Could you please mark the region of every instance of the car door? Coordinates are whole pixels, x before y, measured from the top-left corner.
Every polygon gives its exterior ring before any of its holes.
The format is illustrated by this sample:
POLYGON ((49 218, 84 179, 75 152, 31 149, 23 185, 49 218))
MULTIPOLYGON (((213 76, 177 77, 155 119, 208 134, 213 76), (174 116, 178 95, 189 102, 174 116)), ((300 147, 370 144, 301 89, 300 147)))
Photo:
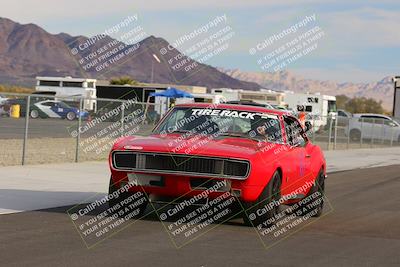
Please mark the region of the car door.
POLYGON ((371 116, 365 115, 364 115, 360 117, 359 121, 362 138, 366 138, 368 139, 373 138, 374 120, 371 116))
POLYGON ((53 102, 54 104, 51 108, 51 110, 55 113, 60 117, 65 118, 67 113, 70 111, 71 111, 71 109, 64 107, 63 107, 62 103, 64 102, 53 102))
POLYGON ((309 177, 310 167, 310 154, 308 154, 310 147, 311 147, 306 136, 303 128, 300 123, 296 120, 295 121, 293 125, 293 126, 295 130, 294 133, 295 135, 294 146, 296 150, 296 156, 298 160, 298 164, 296 176, 298 180, 300 180, 305 179, 308 175, 309 177))
POLYGON ((377 116, 371 116, 372 120, 372 121, 371 138, 373 138, 375 140, 383 140, 384 138, 384 121, 385 117, 377 116))
POLYGON ((35 105, 44 113, 49 117, 52 118, 60 118, 60 116, 53 110, 55 105, 55 102, 51 101, 46 101, 38 103, 35 105))
POLYGON ((290 116, 284 118, 286 141, 288 146, 287 157, 288 171, 287 184, 287 188, 283 189, 281 194, 289 194, 295 190, 298 190, 304 183, 308 179, 310 170, 310 161, 309 156, 307 153, 307 147, 308 141, 304 135, 304 131, 300 124, 298 120, 290 116))

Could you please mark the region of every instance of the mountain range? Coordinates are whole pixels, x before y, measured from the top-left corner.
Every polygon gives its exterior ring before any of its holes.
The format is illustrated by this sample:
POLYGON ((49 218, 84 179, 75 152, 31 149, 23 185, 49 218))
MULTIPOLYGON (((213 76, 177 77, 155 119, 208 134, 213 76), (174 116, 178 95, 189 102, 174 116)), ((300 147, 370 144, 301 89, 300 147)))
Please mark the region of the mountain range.
MULTIPOLYGON (((90 39, 84 36, 72 36, 66 33, 51 34, 35 24, 21 24, 5 18, 0 18, 0 83, 18 85, 33 86, 35 76, 59 76, 86 77, 104 79, 122 76, 129 76, 140 82, 148 82, 205 86, 211 88, 225 87, 251 89, 260 89, 259 85, 255 83, 240 81, 218 70, 212 66, 195 62, 196 66, 192 71, 175 70, 165 59, 160 64, 154 64, 153 54, 161 59, 165 58, 160 53, 160 49, 169 45, 166 40, 152 36, 147 37, 136 44, 126 45, 107 36, 97 41, 85 50, 83 54, 73 55, 70 50, 75 47, 77 43, 83 44, 90 39), (120 52, 130 51, 124 59, 118 61, 104 71, 99 72, 94 68, 84 69, 79 60, 86 56, 96 52, 100 48, 111 43, 116 47, 122 44, 124 48, 120 52), (151 74, 154 67, 153 76, 151 74)), ((168 58, 175 57, 181 53, 177 50, 172 48, 168 53, 168 58)))
POLYGON ((393 104, 393 95, 394 89, 392 79, 391 77, 385 77, 379 81, 366 83, 352 83, 348 82, 344 83, 340 83, 331 81, 323 81, 311 79, 306 79, 293 73, 288 71, 284 71, 272 73, 262 72, 247 72, 236 69, 227 69, 219 68, 219 70, 239 80, 256 82, 263 88, 279 91, 283 91, 287 90, 304 93, 308 92, 325 94, 330 95, 345 95, 349 97, 363 97, 372 98, 378 101, 382 101, 382 105, 386 110, 391 111, 393 104))
POLYGON ((84 54, 72 55, 71 50, 79 43, 90 42, 90 38, 83 36, 72 36, 66 33, 52 34, 34 24, 21 24, 6 18, 0 18, 0 83, 13 85, 34 86, 36 76, 65 76, 107 79, 123 76, 129 76, 141 82, 148 82, 205 86, 209 88, 217 88, 224 87, 228 88, 255 89, 263 88, 280 91, 287 90, 298 92, 318 92, 322 94, 337 95, 342 94, 352 97, 370 97, 381 101, 386 110, 391 110, 393 95, 393 85, 390 77, 386 77, 379 81, 367 83, 339 83, 331 81, 321 81, 317 79, 306 79, 287 71, 273 73, 259 72, 247 72, 236 69, 223 69, 200 63, 185 56, 181 59, 197 67, 188 72, 181 69, 176 70, 167 60, 179 57, 180 51, 174 49, 168 50, 167 56, 160 54, 160 49, 168 47, 169 43, 162 38, 150 36, 137 43, 127 45, 111 38, 106 36, 89 47, 84 54), (109 67, 104 71, 98 71, 94 68, 85 69, 78 61, 110 43, 124 47, 121 51, 132 51, 128 56, 109 67), (154 63, 154 55, 161 59, 161 64, 154 63))

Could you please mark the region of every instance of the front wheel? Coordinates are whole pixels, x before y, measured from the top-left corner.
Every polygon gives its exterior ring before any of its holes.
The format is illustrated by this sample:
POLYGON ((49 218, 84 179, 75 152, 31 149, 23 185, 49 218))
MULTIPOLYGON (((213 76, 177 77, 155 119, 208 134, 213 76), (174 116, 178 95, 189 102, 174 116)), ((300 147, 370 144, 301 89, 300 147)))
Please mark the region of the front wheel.
POLYGON ((70 121, 74 120, 76 117, 75 113, 73 112, 68 112, 66 116, 66 118, 70 121))
POLYGON ((322 215, 323 211, 324 204, 325 182, 325 176, 323 170, 320 170, 314 184, 311 188, 309 192, 306 197, 299 202, 299 209, 301 214, 304 215, 309 214, 313 217, 319 217, 322 215))
POLYGON ((246 210, 243 215, 244 224, 248 226, 254 226, 256 227, 261 224, 264 227, 268 227, 272 225, 277 214, 279 213, 280 209, 279 201, 281 197, 281 179, 280 172, 276 171, 269 182, 255 202, 249 203, 243 203, 246 210))

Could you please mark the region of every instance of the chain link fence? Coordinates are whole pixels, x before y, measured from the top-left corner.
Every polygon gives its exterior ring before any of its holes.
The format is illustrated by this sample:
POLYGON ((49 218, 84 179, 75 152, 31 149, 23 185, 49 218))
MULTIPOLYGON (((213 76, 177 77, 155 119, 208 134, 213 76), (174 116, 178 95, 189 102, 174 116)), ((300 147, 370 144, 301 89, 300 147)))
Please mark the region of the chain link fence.
POLYGON ((160 117, 161 106, 150 103, 144 103, 131 100, 103 99, 87 99, 79 97, 58 97, 45 95, 9 94, 3 94, 7 99, 0 102, 0 166, 8 165, 75 162, 107 159, 111 147, 118 137, 133 135, 148 135, 160 117), (89 101, 94 102, 95 109, 91 110, 85 109, 89 101))
POLYGON ((330 117, 313 116, 309 116, 308 120, 314 125, 313 121, 324 121, 320 127, 314 127, 310 137, 313 142, 314 143, 321 146, 325 150, 368 148, 375 148, 396 146, 400 146, 400 125, 397 119, 387 117, 382 115, 366 114, 355 115, 351 117, 329 116, 330 117))
MULTIPOLYGON (((46 95, 11 94, 7 93, 2 95, 9 99, 0 101, 0 166, 27 164, 56 163, 102 160, 107 159, 111 146, 118 137, 133 135, 148 135, 160 118, 163 111, 161 106, 151 103, 137 102, 133 100, 103 99, 87 99, 79 97, 57 97, 46 95)), ((307 119, 313 126, 310 136, 311 141, 325 150, 390 147, 400 145, 400 127, 398 122, 393 119, 370 114, 364 116, 344 117, 328 117, 307 115, 307 119)))

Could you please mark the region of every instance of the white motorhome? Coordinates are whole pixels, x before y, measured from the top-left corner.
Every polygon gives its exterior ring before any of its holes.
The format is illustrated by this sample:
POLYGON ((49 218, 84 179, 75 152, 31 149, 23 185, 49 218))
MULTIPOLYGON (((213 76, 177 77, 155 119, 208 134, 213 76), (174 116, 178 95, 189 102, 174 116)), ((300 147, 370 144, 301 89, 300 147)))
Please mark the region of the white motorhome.
POLYGON ((241 91, 240 89, 222 88, 213 88, 212 90, 211 88, 211 93, 214 94, 222 95, 224 97, 225 101, 235 101, 239 100, 239 92, 241 91))
POLYGON ((336 102, 336 96, 322 95, 318 93, 310 94, 312 93, 295 93, 291 91, 285 91, 285 101, 290 109, 294 110, 296 112, 304 112, 310 115, 311 119, 313 122, 314 129, 318 129, 322 126, 326 125, 328 121, 328 117, 335 116, 337 115, 336 102))
POLYGON ((203 94, 196 93, 192 93, 192 94, 194 97, 194 102, 199 103, 211 103, 216 104, 221 103, 226 101, 224 96, 220 94, 211 94, 207 93, 203 94))
POLYGON ((96 111, 96 79, 77 78, 67 77, 36 77, 36 92, 55 92, 55 96, 65 97, 74 96, 81 96, 87 98, 94 98, 92 99, 85 99, 83 103, 83 108, 86 110, 92 110, 96 111))
POLYGON ((286 106, 286 103, 284 101, 284 93, 265 89, 262 89, 258 91, 250 90, 237 89, 225 88, 215 88, 210 91, 214 94, 219 94, 223 96, 227 101, 253 101, 262 104, 267 104, 279 106, 286 106))
MULTIPOLYGON (((170 98, 160 97, 155 97, 155 103, 157 107, 155 111, 161 116, 163 116, 168 110, 171 105, 171 101, 175 104, 196 103, 205 103, 216 104, 220 103, 225 102, 225 98, 222 95, 205 93, 189 93, 194 97, 192 98, 177 98, 172 100, 170 98)), ((157 90, 157 92, 161 92, 161 90, 157 90)))
POLYGON ((219 94, 201 93, 191 93, 191 96, 192 94, 194 98, 177 98, 175 101, 176 104, 187 103, 205 103, 216 104, 224 102, 226 102, 226 100, 224 96, 219 94))

